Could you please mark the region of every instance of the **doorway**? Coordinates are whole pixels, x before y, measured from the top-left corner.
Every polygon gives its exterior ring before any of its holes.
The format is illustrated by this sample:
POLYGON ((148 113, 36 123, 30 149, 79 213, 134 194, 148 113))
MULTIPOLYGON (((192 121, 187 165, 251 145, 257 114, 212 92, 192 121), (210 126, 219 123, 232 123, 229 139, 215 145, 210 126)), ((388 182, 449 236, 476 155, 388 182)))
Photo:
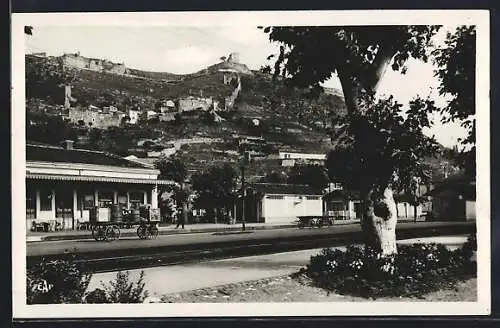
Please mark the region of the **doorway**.
POLYGON ((58 228, 62 230, 67 230, 74 229, 73 210, 73 191, 69 188, 60 188, 56 190, 55 198, 56 212, 56 220, 60 225, 58 228))

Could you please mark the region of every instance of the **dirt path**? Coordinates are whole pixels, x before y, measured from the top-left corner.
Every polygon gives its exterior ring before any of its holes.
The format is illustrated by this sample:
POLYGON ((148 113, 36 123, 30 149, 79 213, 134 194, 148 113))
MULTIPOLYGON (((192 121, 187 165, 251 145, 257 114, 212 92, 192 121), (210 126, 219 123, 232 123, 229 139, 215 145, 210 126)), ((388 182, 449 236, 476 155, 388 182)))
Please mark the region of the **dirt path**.
MULTIPOLYGON (((312 286, 309 280, 303 277, 299 278, 292 278, 288 276, 277 277, 202 289, 187 292, 168 294, 162 298, 163 302, 174 303, 222 303, 245 302, 362 302, 368 300, 360 297, 345 296, 326 292, 325 290, 312 286)), ((439 302, 475 302, 477 299, 477 283, 475 278, 469 280, 439 291, 431 293, 421 299, 411 298, 385 298, 377 299, 377 301, 391 301, 406 302, 410 301, 439 302)))

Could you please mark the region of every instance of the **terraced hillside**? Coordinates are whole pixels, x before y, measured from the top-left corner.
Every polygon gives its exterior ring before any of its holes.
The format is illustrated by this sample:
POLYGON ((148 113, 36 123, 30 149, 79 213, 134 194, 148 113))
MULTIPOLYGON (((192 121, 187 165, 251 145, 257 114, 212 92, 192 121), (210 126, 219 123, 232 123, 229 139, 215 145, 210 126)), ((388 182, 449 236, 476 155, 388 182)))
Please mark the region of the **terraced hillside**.
MULTIPOLYGON (((185 145, 179 152, 191 170, 198 170, 222 162, 231 162, 238 166, 238 138, 246 136, 261 137, 264 141, 261 149, 252 149, 258 159, 249 170, 250 175, 262 175, 275 168, 276 163, 271 160, 267 161, 261 158, 283 149, 307 152, 325 152, 329 147, 328 129, 331 122, 332 114, 343 114, 343 100, 336 96, 323 94, 317 99, 309 98, 303 90, 289 89, 280 82, 272 81, 271 75, 249 70, 244 64, 225 62, 220 62, 193 74, 181 75, 166 73, 146 72, 129 69, 127 75, 123 75, 87 70, 77 70, 76 78, 72 85, 72 97, 77 100, 71 106, 84 107, 91 105, 101 107, 113 105, 121 110, 138 107, 142 110, 155 110, 160 102, 166 99, 176 99, 191 96, 211 97, 221 100, 231 94, 235 88, 234 83, 224 84, 224 71, 241 77, 241 91, 236 101, 233 111, 219 113, 223 119, 215 123, 203 113, 194 113, 184 117, 179 121, 166 122, 152 121, 141 123, 138 129, 143 130, 145 135, 156 135, 160 140, 160 144, 174 143, 179 140, 199 137, 211 139, 221 139, 221 141, 185 145)), ((87 147, 127 155, 127 149, 135 147, 139 134, 130 128, 114 127, 107 130, 93 131, 97 129, 88 128, 92 141, 87 147)), ((56 113, 61 106, 54 102, 55 94, 45 94, 35 93, 39 99, 28 99, 29 109, 35 104, 43 102, 45 107, 54 107, 51 113, 56 113)), ((38 138, 42 132, 38 128, 36 136, 28 130, 28 138, 38 138)), ((34 59, 27 55, 26 62, 34 59)), ((82 133, 82 127, 78 127, 78 134, 82 133)))

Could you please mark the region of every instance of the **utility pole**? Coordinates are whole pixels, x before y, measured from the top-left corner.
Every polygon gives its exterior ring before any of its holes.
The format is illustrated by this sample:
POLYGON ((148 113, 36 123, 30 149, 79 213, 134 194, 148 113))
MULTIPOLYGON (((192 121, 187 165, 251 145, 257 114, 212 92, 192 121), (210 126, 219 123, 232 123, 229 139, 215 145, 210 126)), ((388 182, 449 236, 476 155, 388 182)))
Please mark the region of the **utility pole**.
POLYGON ((244 161, 241 167, 242 179, 242 229, 244 232, 246 228, 245 225, 245 193, 246 195, 245 188, 245 177, 244 173, 245 169, 245 164, 244 161))
POLYGON ((245 178, 245 165, 249 163, 250 159, 250 154, 246 150, 243 154, 243 158, 241 166, 242 182, 242 230, 244 231, 246 230, 245 221, 245 201, 246 197, 245 178))

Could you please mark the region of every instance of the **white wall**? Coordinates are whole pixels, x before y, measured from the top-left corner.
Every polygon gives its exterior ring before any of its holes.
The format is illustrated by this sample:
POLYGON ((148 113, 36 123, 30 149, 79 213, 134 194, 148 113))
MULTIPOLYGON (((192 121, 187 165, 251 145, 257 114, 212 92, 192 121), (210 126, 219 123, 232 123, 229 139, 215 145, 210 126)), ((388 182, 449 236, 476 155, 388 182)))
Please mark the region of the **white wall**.
POLYGON ((323 154, 313 154, 303 153, 283 152, 279 152, 279 158, 282 159, 300 159, 319 160, 325 160, 327 155, 323 154))
POLYGON ((473 219, 472 220, 476 219, 476 202, 474 201, 466 201, 465 204, 466 219, 469 220, 473 219))
POLYGON ((298 216, 313 215, 322 215, 322 199, 306 199, 306 196, 282 195, 283 199, 273 199, 264 197, 262 200, 263 205, 262 208, 262 215, 264 218, 266 223, 273 222, 291 222, 296 220, 298 216))
MULTIPOLYGON (((399 202, 401 203, 397 203, 398 217, 401 218, 414 218, 414 206, 406 202, 399 202)), ((418 205, 417 208, 417 217, 421 216, 423 213, 423 209, 422 205, 418 205)))

